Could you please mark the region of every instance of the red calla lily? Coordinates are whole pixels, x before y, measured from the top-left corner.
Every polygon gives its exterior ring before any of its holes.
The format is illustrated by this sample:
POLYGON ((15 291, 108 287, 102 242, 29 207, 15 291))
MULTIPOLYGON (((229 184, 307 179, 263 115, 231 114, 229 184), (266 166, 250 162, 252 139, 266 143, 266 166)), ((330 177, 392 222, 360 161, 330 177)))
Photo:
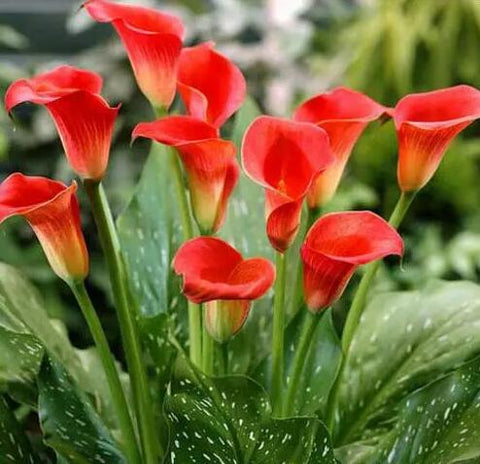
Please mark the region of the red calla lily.
POLYGON ((183 277, 183 292, 189 300, 195 303, 207 303, 207 307, 205 320, 207 329, 213 338, 220 342, 225 342, 241 329, 248 315, 251 301, 259 298, 265 294, 272 285, 275 279, 275 270, 271 262, 263 258, 257 258, 243 259, 242 255, 227 243, 219 238, 209 237, 200 237, 188 241, 181 246, 174 259, 173 264, 175 272, 183 277))
POLYGON ((439 165, 444 154, 454 137, 480 116, 480 91, 470 86, 462 85, 454 87, 423 93, 409 95, 400 100, 394 110, 393 115, 399 143, 399 157, 397 175, 400 187, 403 192, 410 192, 419 190, 431 179, 439 165))
POLYGON ((21 103, 28 102, 44 105, 52 117, 59 133, 67 158, 72 168, 80 177, 99 181, 104 175, 107 168, 114 123, 120 107, 111 108, 105 100, 99 95, 102 85, 102 78, 95 73, 68 66, 61 66, 51 71, 36 76, 30 79, 20 79, 10 85, 5 96, 5 105, 8 112, 21 103))
POLYGON ((305 197, 315 178, 332 163, 333 159, 330 150, 328 136, 324 130, 310 123, 303 123, 266 116, 261 116, 253 121, 246 131, 242 146, 242 158, 245 171, 252 180, 266 189, 266 205, 267 235, 273 247, 278 251, 283 252, 290 246, 299 228, 302 204, 305 197))
POLYGON ((215 50, 212 41, 195 46, 183 49, 181 53, 178 76, 178 90, 189 115, 205 121, 218 128, 240 107, 246 96, 246 82, 240 70, 227 58, 215 50))
POLYGON ((401 237, 396 230, 383 219, 372 212, 366 211, 354 211, 350 212, 331 213, 323 216, 317 220, 308 232, 301 250, 301 254, 304 270, 304 295, 309 310, 315 313, 330 306, 339 299, 351 277, 358 266, 380 259, 388 255, 403 255, 404 245, 401 237))
POLYGON ((299 106, 294 113, 293 120, 313 123, 324 129, 328 134, 332 151, 335 161, 323 172, 317 178, 313 184, 307 196, 307 201, 310 208, 317 208, 326 204, 334 195, 342 176, 344 170, 355 144, 369 123, 387 113, 388 109, 361 93, 347 88, 339 87, 331 91, 316 95, 299 106))
POLYGON ((178 65, 183 40, 184 30, 183 24, 177 17, 148 8, 102 0, 90 0, 85 2, 84 6, 93 19, 99 22, 111 22, 122 41, 126 50, 138 84, 141 90, 153 105, 158 108, 169 108, 175 96, 178 65))
POLYGON ((38 238, 53 270, 59 277, 67 281, 80 279, 84 279, 88 273, 89 265, 88 254, 80 224, 79 206, 75 196, 77 187, 75 182, 68 187, 61 183, 42 177, 29 177, 19 173, 11 175, 0 184, 0 223, 10 217, 19 215, 24 217, 32 227, 38 238))
POLYGON ((219 138, 216 128, 200 120, 186 116, 171 116, 152 122, 141 123, 136 126, 133 132, 133 138, 140 137, 145 137, 175 148, 180 156, 186 171, 192 203, 192 207, 194 215, 201 231, 206 234, 214 233, 220 228, 224 221, 228 200, 238 180, 240 170, 236 159, 234 143, 219 138))

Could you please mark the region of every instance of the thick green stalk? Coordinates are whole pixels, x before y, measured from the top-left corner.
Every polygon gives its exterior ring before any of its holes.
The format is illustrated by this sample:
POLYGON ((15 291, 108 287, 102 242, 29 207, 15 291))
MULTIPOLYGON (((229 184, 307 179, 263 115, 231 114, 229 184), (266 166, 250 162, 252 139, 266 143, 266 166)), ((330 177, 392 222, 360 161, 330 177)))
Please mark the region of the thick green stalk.
POLYGON ((99 319, 87 292, 83 281, 79 282, 70 282, 69 285, 81 309, 89 328, 94 341, 104 369, 121 432, 123 437, 125 448, 125 452, 129 463, 134 464, 141 464, 141 459, 133 425, 124 391, 115 365, 115 361, 99 319))
POLYGON ((203 348, 202 352, 203 356, 202 365, 203 371, 208 375, 214 375, 215 348, 216 342, 208 333, 204 327, 203 338, 203 348))
POLYGON ((221 370, 220 374, 223 375, 228 375, 229 365, 229 342, 226 342, 219 344, 220 355, 221 361, 221 370))
MULTIPOLYGON (((331 433, 334 435, 335 415, 338 399, 339 389, 350 353, 351 343, 365 306, 366 300, 370 286, 380 265, 380 261, 376 261, 368 265, 366 271, 359 284, 349 311, 342 336, 342 345, 343 357, 337 377, 330 393, 326 423, 331 433)), ((396 228, 399 227, 417 192, 402 192, 392 213, 389 220, 389 224, 396 228)))
MULTIPOLYGON (((191 218, 187 194, 184 183, 182 169, 178 155, 173 148, 169 154, 172 172, 173 172, 176 194, 179 206, 182 225, 183 236, 183 240, 186 241, 194 237, 194 233, 193 224, 191 218)), ((202 361, 202 315, 200 305, 188 301, 189 327, 189 345, 190 359, 195 365, 200 366, 202 361)))
POLYGON ((280 416, 282 411, 282 397, 284 385, 284 341, 285 319, 285 288, 286 266, 286 259, 284 253, 276 252, 276 274, 273 315, 272 359, 272 408, 275 415, 280 416))
POLYGON ((126 285, 127 279, 121 255, 120 246, 113 219, 103 188, 99 182, 84 180, 84 187, 88 195, 102 246, 107 262, 122 338, 125 353, 132 386, 132 391, 143 451, 145 464, 158 464, 159 454, 163 454, 161 447, 161 442, 156 435, 156 429, 152 406, 152 401, 145 368, 143 363, 139 332, 135 319, 135 310, 129 305, 126 285))
MULTIPOLYGON (((357 327, 365 305, 369 289, 374 279, 380 265, 379 261, 368 264, 367 269, 360 282, 356 292, 346 320, 345 326, 342 337, 342 348, 344 353, 348 352, 355 331, 357 327)), ((389 222, 393 227, 398 228, 414 198, 415 193, 402 193, 390 218, 389 222)))
POLYGON ((294 413, 294 404, 295 396, 298 392, 298 388, 308 355, 313 342, 316 329, 323 313, 314 314, 307 310, 305 316, 298 347, 296 349, 292 367, 292 373, 289 383, 283 412, 285 417, 294 413))

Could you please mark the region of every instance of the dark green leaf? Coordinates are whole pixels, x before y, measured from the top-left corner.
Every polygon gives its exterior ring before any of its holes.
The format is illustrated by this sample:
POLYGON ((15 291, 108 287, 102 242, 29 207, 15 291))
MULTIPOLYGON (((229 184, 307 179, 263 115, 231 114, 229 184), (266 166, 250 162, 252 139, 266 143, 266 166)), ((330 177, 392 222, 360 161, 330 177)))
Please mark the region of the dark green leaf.
MULTIPOLYGON (((480 353, 480 286, 466 282, 440 282, 428 286, 421 291, 390 293, 377 296, 367 307, 352 343, 352 355, 347 363, 340 387, 336 442, 341 445, 362 443, 366 440, 379 441, 385 434, 389 434, 399 418, 398 404, 414 391, 448 374, 480 353)), ((453 390, 451 397, 456 397, 453 390)))
POLYGON ((354 461, 349 459, 349 448, 341 450, 346 462, 362 464, 469 464, 478 463, 480 458, 480 391, 480 359, 477 358, 454 372, 412 394, 399 405, 397 419, 391 431, 383 437, 379 444, 365 448, 365 453, 354 461))
POLYGON ((327 430, 317 418, 275 419, 271 417, 271 410, 267 394, 261 386, 247 377, 237 376, 218 378, 208 378, 192 367, 183 356, 177 360, 171 386, 171 392, 166 401, 165 408, 169 420, 171 433, 170 448, 167 462, 171 464, 193 462, 215 462, 219 464, 277 464, 281 462, 309 464, 335 464, 327 430))
POLYGON ((27 436, 16 419, 14 414, 9 408, 4 398, 0 396, 0 464, 36 464, 40 462, 38 458, 34 454, 27 436))
POLYGON ((87 398, 72 381, 62 367, 50 358, 45 357, 41 367, 38 379, 39 399, 39 415, 46 443, 71 464, 122 464, 126 462, 119 448, 112 438, 106 427, 87 398))

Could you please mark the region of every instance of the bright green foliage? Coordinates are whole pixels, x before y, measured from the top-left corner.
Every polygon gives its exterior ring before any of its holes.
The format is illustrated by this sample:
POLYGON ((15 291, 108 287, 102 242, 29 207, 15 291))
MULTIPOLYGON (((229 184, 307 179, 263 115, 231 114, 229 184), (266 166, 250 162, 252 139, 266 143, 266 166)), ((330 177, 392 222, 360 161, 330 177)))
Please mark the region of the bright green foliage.
MULTIPOLYGON (((430 403, 444 405, 443 415, 450 404, 453 413, 455 402, 473 402, 472 389, 480 389, 480 377, 468 375, 462 365, 480 354, 480 341, 477 334, 480 324, 480 286, 465 282, 438 283, 428 286, 420 291, 389 293, 376 296, 368 306, 353 340, 350 358, 347 363, 340 387, 335 438, 336 445, 350 445, 343 451, 366 452, 365 445, 381 444, 378 453, 388 449, 388 443, 399 442, 405 433, 413 433, 416 421, 427 417, 415 413, 417 407, 428 412, 430 403), (414 392, 444 377, 449 382, 458 383, 449 394, 445 394, 445 384, 440 380, 437 388, 432 385, 415 394, 414 392)), ((447 422, 445 417, 441 433, 453 436, 466 426, 453 422, 447 422)), ((389 463, 419 463, 424 461, 408 460, 394 453, 389 463)), ((419 437, 416 447, 434 446, 419 437)), ((376 462, 368 460, 349 460, 345 462, 376 462)), ((432 422, 428 428, 433 431, 437 426, 432 422)))
POLYGON ((38 458, 33 452, 28 439, 22 427, 17 421, 14 414, 9 407, 5 399, 0 396, 0 464, 37 464, 40 462, 38 458))
POLYGON ((71 380, 64 369, 57 363, 47 356, 43 361, 38 378, 39 400, 39 415, 46 443, 71 464, 124 464, 126 461, 110 434, 88 399, 71 380))
POLYGON ((171 387, 171 394, 167 399, 165 407, 172 432, 168 460, 169 464, 193 462, 217 462, 221 464, 277 464, 281 462, 309 464, 334 464, 335 461, 326 429, 318 419, 312 418, 273 419, 267 394, 260 385, 246 377, 236 376, 217 378, 208 378, 192 367, 185 357, 181 356, 178 360, 174 370, 171 387))

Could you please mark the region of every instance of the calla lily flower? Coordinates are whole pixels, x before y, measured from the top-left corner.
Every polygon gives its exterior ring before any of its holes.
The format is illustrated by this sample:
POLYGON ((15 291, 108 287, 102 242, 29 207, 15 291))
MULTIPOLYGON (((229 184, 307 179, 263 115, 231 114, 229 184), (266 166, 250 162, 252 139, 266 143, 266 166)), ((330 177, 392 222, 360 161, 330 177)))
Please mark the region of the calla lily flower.
POLYGON ((228 200, 238 180, 240 171, 235 154, 236 150, 233 143, 219 138, 216 128, 200 120, 187 116, 171 116, 152 122, 139 123, 133 131, 133 138, 144 137, 175 148, 179 155, 186 171, 192 204, 193 213, 202 233, 207 234, 215 233, 220 228, 224 221, 228 200))
POLYGON ((250 302, 263 296, 272 285, 275 279, 275 270, 271 262, 263 258, 256 258, 244 259, 240 253, 227 243, 219 238, 209 237, 200 237, 188 241, 181 246, 174 259, 173 264, 175 272, 183 277, 183 292, 188 299, 195 303, 206 303, 205 321, 207 329, 212 337, 220 343, 226 342, 241 329, 249 314, 250 302))
POLYGON ((339 299, 353 274, 358 266, 380 259, 388 255, 403 255, 404 247, 402 238, 395 229, 380 217, 370 211, 352 211, 350 212, 330 213, 317 220, 308 232, 301 250, 304 272, 304 294, 308 309, 315 313, 327 308, 339 299))
POLYGON ((154 107, 166 109, 170 106, 175 96, 178 65, 184 33, 184 28, 180 18, 148 8, 102 0, 90 0, 84 3, 85 8, 93 19, 99 22, 107 22, 111 23, 120 37, 126 50, 138 84, 141 90, 154 107))
POLYGON ((236 112, 243 102, 246 96, 246 82, 240 70, 226 57, 215 50, 212 41, 195 46, 183 49, 181 53, 178 76, 178 90, 189 115, 207 122, 217 128, 221 126, 232 114, 236 112))
POLYGON ((399 157, 397 175, 400 187, 403 192, 411 192, 418 191, 431 179, 438 167, 448 147, 454 138, 458 134, 476 119, 480 118, 480 91, 470 86, 462 85, 430 92, 408 95, 399 101, 393 112, 393 116, 399 144, 399 157))
POLYGON ((333 162, 327 134, 324 130, 310 123, 303 123, 267 116, 261 116, 253 121, 246 131, 242 146, 242 158, 245 171, 252 180, 265 188, 266 198, 266 207, 267 235, 273 247, 279 252, 283 252, 290 246, 299 228, 302 204, 315 178, 333 162))
POLYGON ((11 84, 5 95, 5 106, 8 112, 21 103, 28 102, 44 105, 52 116, 62 142, 69 164, 76 173, 84 179, 101 180, 107 168, 114 124, 119 108, 112 108, 99 94, 102 87, 102 79, 97 73, 68 66, 60 66, 49 72, 40 74, 30 79, 20 79, 11 84))
POLYGON ((19 173, 11 175, 0 184, 0 223, 13 216, 23 216, 31 226, 39 239, 48 260, 55 273, 65 281, 82 280, 87 276, 89 268, 89 257, 80 224, 79 206, 75 194, 77 187, 75 182, 68 187, 61 183, 42 177, 29 177, 19 173))
POLYGON ((347 88, 339 87, 331 91, 316 95, 299 106, 294 113, 293 120, 313 123, 324 129, 328 134, 332 151, 335 161, 321 174, 317 178, 313 184, 307 196, 307 201, 310 208, 318 208, 323 206, 334 196, 351 153, 355 144, 369 123, 387 113, 388 109, 363 94, 347 88))

